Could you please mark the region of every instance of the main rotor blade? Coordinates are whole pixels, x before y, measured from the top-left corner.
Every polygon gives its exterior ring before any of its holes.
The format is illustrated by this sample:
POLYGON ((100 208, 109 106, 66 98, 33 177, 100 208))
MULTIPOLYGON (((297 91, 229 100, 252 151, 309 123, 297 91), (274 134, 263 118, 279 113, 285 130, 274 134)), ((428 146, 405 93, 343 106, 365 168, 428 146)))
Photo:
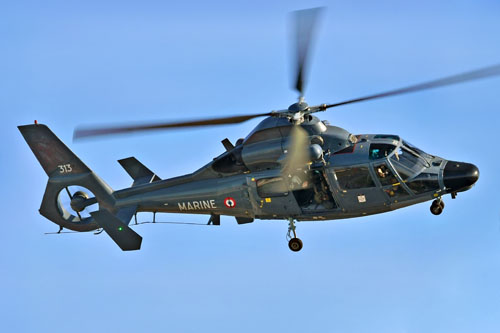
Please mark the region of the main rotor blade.
POLYGON ((293 12, 293 24, 295 28, 296 65, 296 74, 295 89, 303 96, 305 81, 307 61, 308 56, 314 36, 314 31, 319 15, 324 9, 320 6, 319 8, 315 8, 297 11, 293 12))
POLYGON ((226 117, 202 119, 180 122, 158 123, 154 123, 139 125, 118 126, 104 127, 78 127, 74 132, 73 139, 75 140, 92 137, 108 135, 120 134, 154 130, 188 127, 195 127, 219 125, 241 123, 254 118, 273 115, 273 112, 267 113, 257 114, 226 117))
POLYGON ((287 148, 288 151, 285 159, 283 163, 282 172, 284 175, 291 177, 295 175, 299 172, 298 170, 302 169, 306 166, 310 159, 309 156, 309 138, 307 133, 300 125, 296 125, 292 127, 289 138, 289 142, 287 148))
POLYGON ((330 104, 326 105, 321 108, 322 110, 343 105, 381 98, 404 94, 446 86, 466 82, 500 75, 500 64, 471 71, 439 79, 418 84, 398 89, 349 100, 338 103, 330 104))

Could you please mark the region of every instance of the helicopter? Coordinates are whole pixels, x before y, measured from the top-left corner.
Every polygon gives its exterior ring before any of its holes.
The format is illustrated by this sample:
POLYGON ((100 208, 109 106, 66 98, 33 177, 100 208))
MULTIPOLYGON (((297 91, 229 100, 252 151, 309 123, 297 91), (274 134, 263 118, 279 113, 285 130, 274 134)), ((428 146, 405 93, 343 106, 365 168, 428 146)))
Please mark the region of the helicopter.
POLYGON ((194 172, 169 179, 162 179, 133 156, 118 161, 133 180, 132 186, 115 191, 75 155, 46 125, 36 123, 17 127, 49 178, 39 211, 41 215, 63 228, 79 232, 103 229, 123 251, 140 250, 143 238, 130 227, 130 220, 140 212, 187 214, 209 215, 208 224, 220 225, 220 216, 233 216, 238 224, 252 223, 255 219, 288 221, 288 247, 295 252, 300 251, 304 243, 297 237, 296 223, 303 221, 319 221, 352 218, 382 213, 431 200, 430 210, 433 215, 441 214, 445 206, 443 197, 449 193, 454 200, 458 193, 471 189, 479 178, 479 170, 474 164, 449 160, 423 151, 395 134, 356 134, 319 119, 315 114, 339 106, 425 90, 500 75, 500 64, 397 89, 331 104, 308 105, 304 97, 306 70, 310 46, 314 35, 315 26, 322 9, 316 8, 293 12, 293 24, 295 29, 296 67, 294 87, 299 94, 298 101, 285 109, 264 113, 172 122, 163 122, 138 125, 95 127, 76 127, 73 139, 158 130, 235 124, 261 117, 266 117, 244 138, 238 139, 234 144, 227 138, 222 140, 225 151, 194 172))

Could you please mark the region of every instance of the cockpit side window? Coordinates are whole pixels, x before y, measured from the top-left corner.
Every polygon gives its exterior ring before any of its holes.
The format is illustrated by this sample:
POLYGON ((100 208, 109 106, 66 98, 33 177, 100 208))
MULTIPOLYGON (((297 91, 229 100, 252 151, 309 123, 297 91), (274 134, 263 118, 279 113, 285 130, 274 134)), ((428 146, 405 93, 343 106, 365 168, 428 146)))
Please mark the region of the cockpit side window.
POLYGON ((438 178, 437 174, 425 173, 421 173, 413 179, 405 184, 416 194, 432 191, 438 190, 439 188, 438 178))
POLYGON ((374 187, 375 185, 367 167, 355 167, 351 168, 344 168, 335 170, 336 177, 340 187, 343 190, 356 189, 374 187))
POLYGON ((401 186, 401 184, 394 174, 388 166, 388 165, 384 163, 382 164, 374 165, 374 170, 377 175, 380 182, 384 190, 391 199, 395 199, 400 200, 409 196, 408 192, 401 186))
POLYGON ((393 173, 385 163, 377 165, 374 166, 374 170, 377 175, 380 182, 382 186, 390 185, 394 184, 399 183, 398 179, 396 177, 393 173))
POLYGON ((395 148, 395 146, 391 144, 373 143, 370 145, 369 152, 369 158, 373 160, 383 158, 388 156, 395 148))
POLYGON ((397 172, 402 180, 404 181, 410 178, 411 174, 408 170, 401 167, 396 164, 394 164, 396 168, 397 172))

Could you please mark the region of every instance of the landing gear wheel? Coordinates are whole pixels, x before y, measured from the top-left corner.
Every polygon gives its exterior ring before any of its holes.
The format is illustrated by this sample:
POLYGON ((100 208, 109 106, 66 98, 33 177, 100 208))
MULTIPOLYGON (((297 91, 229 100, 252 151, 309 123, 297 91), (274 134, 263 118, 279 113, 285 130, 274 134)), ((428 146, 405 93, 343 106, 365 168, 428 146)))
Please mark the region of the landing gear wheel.
POLYGON ((444 202, 441 200, 436 200, 438 199, 434 200, 430 208, 430 210, 433 215, 440 215, 442 212, 444 208, 444 202))
POLYGON ((290 238, 289 244, 288 244, 291 251, 297 252, 301 250, 303 246, 303 245, 302 241, 298 238, 292 238, 291 240, 290 238))
POLYGON ((288 229, 287 238, 289 241, 288 245, 289 245, 290 250, 297 252, 301 250, 303 246, 303 245, 302 241, 298 238, 297 237, 295 229, 296 229, 295 225, 294 220, 291 216, 289 219, 288 217, 289 224, 288 229))

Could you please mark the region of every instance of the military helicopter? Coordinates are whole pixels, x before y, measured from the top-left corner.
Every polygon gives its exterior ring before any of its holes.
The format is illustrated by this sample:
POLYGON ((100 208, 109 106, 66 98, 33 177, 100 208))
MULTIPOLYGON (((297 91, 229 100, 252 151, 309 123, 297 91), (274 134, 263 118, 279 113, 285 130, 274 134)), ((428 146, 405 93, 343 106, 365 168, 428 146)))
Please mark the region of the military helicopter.
POLYGON ((296 234, 296 222, 352 218, 381 213, 432 200, 430 212, 438 216, 444 209, 443 195, 450 194, 453 199, 460 192, 469 190, 479 178, 479 169, 473 164, 448 160, 425 152, 395 134, 367 134, 357 135, 319 119, 313 114, 343 105, 419 91, 499 75, 500 65, 494 66, 398 89, 332 104, 308 105, 303 97, 307 59, 315 25, 321 9, 309 9, 293 13, 296 32, 297 68, 294 86, 299 94, 299 100, 285 109, 266 113, 143 125, 96 127, 78 127, 73 134, 75 139, 106 135, 175 128, 223 125, 240 123, 258 117, 265 117, 246 137, 232 143, 227 138, 221 141, 226 151, 196 171, 182 176, 163 180, 134 157, 126 158, 118 161, 133 180, 133 186, 114 191, 77 157, 47 126, 37 123, 18 127, 36 157, 49 177, 39 213, 62 228, 81 232, 103 229, 123 251, 140 249, 142 238, 129 225, 133 216, 141 212, 209 215, 208 224, 220 225, 220 215, 234 216, 238 224, 250 223, 257 219, 288 220, 288 247, 293 251, 301 251, 303 244, 296 234), (90 213, 84 214, 85 210, 91 208, 90 213))

